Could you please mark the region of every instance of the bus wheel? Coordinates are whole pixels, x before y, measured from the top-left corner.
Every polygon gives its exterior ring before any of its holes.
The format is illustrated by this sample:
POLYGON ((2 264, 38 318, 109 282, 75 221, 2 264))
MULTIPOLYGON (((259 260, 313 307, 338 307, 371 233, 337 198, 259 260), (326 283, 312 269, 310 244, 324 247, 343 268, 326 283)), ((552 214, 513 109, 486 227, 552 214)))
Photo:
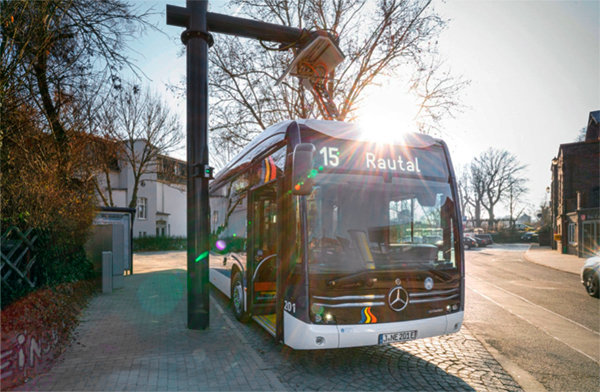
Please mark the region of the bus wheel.
POLYGON ((244 289, 243 285, 242 276, 238 270, 234 275, 232 284, 231 289, 231 298, 233 310, 236 319, 242 322, 247 322, 249 318, 248 313, 244 311, 244 289))

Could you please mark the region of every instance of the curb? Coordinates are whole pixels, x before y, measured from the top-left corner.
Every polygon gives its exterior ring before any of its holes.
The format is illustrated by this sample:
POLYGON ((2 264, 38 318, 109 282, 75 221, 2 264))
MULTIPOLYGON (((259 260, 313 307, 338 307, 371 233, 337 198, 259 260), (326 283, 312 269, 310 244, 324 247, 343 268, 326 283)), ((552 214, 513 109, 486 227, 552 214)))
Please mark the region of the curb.
POLYGON ((471 335, 476 338, 489 353, 512 378, 522 387, 525 392, 547 392, 547 389, 533 377, 530 373, 523 369, 514 362, 490 345, 482 338, 481 338, 474 333, 467 327, 471 335))
POLYGON ((212 294, 210 294, 210 303, 215 307, 230 329, 248 349, 248 351, 252 361, 257 364, 259 368, 263 371, 269 380, 270 384, 273 386, 275 391, 285 391, 287 390, 283 384, 279 380, 274 372, 264 362, 258 354, 250 345, 244 336, 238 329, 235 324, 226 314, 222 307, 217 303, 212 294))
POLYGON ((530 249, 523 253, 523 257, 526 261, 549 268, 559 271, 576 275, 580 274, 579 273, 570 271, 555 267, 551 265, 537 261, 530 257, 528 254, 529 253, 531 248, 530 249))

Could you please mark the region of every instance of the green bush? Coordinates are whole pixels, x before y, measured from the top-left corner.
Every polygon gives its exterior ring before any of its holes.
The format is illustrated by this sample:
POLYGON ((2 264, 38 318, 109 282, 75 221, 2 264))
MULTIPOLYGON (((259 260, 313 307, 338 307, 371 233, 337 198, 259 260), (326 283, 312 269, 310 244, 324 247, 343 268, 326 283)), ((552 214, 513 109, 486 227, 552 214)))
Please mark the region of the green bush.
POLYGON ((491 234, 494 242, 497 243, 515 243, 522 242, 521 237, 523 233, 516 230, 503 230, 496 233, 491 234))
POLYGON ((146 236, 146 237, 133 238, 133 252, 139 251, 155 251, 178 250, 183 250, 187 249, 187 239, 183 237, 155 236, 146 236))
POLYGON ((9 285, 2 284, 1 297, 2 309, 30 292, 43 288, 54 287, 60 284, 90 279, 94 277, 92 264, 87 258, 83 247, 78 241, 58 240, 54 237, 58 234, 47 230, 38 230, 39 237, 35 244, 35 248, 31 255, 37 258, 31 268, 29 278, 36 283, 34 288, 19 280, 17 274, 11 274, 9 285))
POLYGON ((87 259, 84 247, 80 244, 72 244, 66 243, 58 244, 53 241, 51 236, 47 234, 41 237, 38 244, 40 250, 36 253, 38 259, 32 270, 44 285, 52 287, 62 283, 73 282, 90 279, 94 277, 93 263, 87 259))

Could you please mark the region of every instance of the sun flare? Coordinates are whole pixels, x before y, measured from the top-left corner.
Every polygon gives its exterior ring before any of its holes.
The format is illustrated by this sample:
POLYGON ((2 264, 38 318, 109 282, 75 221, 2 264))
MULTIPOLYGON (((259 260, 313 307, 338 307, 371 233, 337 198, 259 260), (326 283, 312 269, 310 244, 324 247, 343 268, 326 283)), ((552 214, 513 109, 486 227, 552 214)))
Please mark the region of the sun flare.
POLYGON ((417 118, 419 107, 415 96, 405 91, 405 87, 398 85, 388 85, 374 90, 368 95, 363 104, 358 110, 357 123, 367 134, 370 139, 383 142, 397 139, 405 134, 419 131, 418 130, 417 118))

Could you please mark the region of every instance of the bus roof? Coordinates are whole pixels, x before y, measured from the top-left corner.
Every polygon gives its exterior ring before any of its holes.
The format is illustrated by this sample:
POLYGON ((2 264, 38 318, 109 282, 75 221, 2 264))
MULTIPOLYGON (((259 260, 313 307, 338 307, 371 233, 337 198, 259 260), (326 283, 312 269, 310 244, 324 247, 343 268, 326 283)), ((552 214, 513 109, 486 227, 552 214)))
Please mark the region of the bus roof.
MULTIPOLYGON (((229 174, 232 170, 251 162, 257 157, 270 148, 285 139, 288 128, 294 123, 298 125, 300 130, 307 129, 313 130, 333 138, 366 142, 372 141, 369 137, 369 130, 352 123, 334 121, 311 119, 298 119, 296 120, 287 120, 273 125, 267 128, 260 134, 256 137, 219 172, 214 182, 217 183, 229 174)), ((415 148, 425 148, 439 143, 440 141, 428 135, 416 133, 398 133, 394 138, 393 134, 385 144, 398 145, 415 148)))

